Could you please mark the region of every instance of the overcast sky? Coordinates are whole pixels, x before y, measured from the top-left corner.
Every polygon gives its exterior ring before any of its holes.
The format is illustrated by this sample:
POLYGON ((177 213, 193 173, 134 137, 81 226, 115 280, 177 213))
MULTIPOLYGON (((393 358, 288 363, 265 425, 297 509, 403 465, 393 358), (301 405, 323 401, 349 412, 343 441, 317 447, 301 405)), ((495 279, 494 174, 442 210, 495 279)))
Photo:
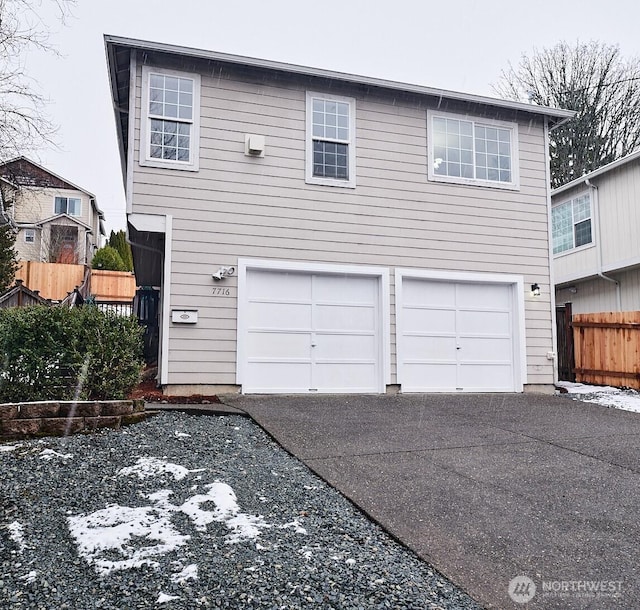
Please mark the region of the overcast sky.
POLYGON ((539 0, 535 3, 515 0, 385 0, 324 0, 320 2, 297 0, 78 0, 72 17, 65 26, 56 21, 51 0, 33 0, 42 3, 42 14, 54 30, 50 39, 62 56, 34 52, 27 57, 26 72, 38 82, 41 91, 50 99, 49 114, 58 126, 59 150, 43 149, 34 159, 70 181, 95 194, 106 217, 107 230, 125 228, 124 196, 106 68, 103 37, 105 33, 268 59, 472 93, 495 96, 491 87, 509 62, 517 64, 522 55, 566 39, 570 42, 596 40, 619 45, 624 56, 640 56, 640 3, 635 0, 539 0))

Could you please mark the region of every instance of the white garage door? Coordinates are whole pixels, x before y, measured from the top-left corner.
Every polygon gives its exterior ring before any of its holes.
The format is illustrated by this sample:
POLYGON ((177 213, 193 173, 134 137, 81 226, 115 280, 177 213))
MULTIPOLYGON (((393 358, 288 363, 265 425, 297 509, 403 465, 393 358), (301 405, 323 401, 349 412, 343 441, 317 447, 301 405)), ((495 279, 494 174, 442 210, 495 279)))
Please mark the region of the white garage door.
POLYGON ((375 393, 381 391, 381 338, 379 282, 377 277, 303 273, 275 270, 247 269, 244 334, 244 363, 242 379, 243 393, 375 393))
POLYGON ((422 279, 405 278, 402 282, 402 338, 399 348, 400 373, 402 390, 407 392, 462 391, 474 392, 515 391, 514 309, 512 284, 459 283, 422 279))

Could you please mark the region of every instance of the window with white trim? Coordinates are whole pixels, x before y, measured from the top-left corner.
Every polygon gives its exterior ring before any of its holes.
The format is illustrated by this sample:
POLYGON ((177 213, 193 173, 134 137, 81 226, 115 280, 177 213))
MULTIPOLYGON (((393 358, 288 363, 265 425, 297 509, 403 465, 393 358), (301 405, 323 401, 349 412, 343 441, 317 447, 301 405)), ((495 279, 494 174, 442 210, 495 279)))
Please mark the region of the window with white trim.
POLYGON ((428 116, 429 140, 429 167, 428 174, 430 180, 473 184, 501 188, 515 189, 519 187, 517 144, 517 124, 487 119, 479 119, 429 111, 428 116))
POLYGON ((350 98, 307 92, 306 119, 307 126, 306 163, 306 179, 307 183, 355 188, 356 183, 355 178, 355 100, 350 98))
POLYGON ((554 206, 552 210, 552 229, 553 253, 557 254, 593 243, 592 233, 591 204, 589 192, 582 195, 554 206))
POLYGON ((140 165, 159 167, 169 167, 197 171, 199 161, 199 119, 200 79, 199 75, 182 73, 143 66, 143 98, 142 102, 143 112, 140 152, 140 165))
POLYGON ((35 229, 24 229, 24 242, 27 243, 34 243, 35 241, 35 229))
POLYGON ((81 216, 81 198, 63 197, 55 197, 54 210, 54 214, 67 214, 71 216, 81 216))

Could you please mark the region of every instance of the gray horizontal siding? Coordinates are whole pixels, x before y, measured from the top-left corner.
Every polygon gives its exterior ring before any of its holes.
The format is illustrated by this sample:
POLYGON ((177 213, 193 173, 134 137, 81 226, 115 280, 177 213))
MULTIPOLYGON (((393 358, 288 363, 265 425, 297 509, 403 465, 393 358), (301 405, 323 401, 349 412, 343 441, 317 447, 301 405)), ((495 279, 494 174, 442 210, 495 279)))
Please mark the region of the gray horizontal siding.
MULTIPOLYGON (((198 327, 170 326, 169 383, 235 384, 236 277, 223 282, 232 292, 231 297, 213 297, 211 274, 219 265, 236 265, 238 256, 319 262, 404 267, 525 274, 525 282, 549 283, 544 138, 541 124, 524 123, 519 127, 520 191, 510 191, 431 182, 427 181, 427 108, 421 103, 378 97, 357 98, 357 189, 305 185, 305 88, 288 81, 272 83, 231 80, 226 72, 220 80, 202 76, 200 171, 195 173, 141 167, 135 162, 133 208, 138 213, 173 215, 172 308, 195 307, 200 311, 198 327), (265 134, 267 150, 264 160, 244 157, 245 133, 265 134)), ((536 303, 527 305, 527 343, 530 378, 549 384, 553 376, 545 353, 552 349, 549 290, 536 303)), ((395 382, 395 318, 392 314, 392 375, 395 382)))

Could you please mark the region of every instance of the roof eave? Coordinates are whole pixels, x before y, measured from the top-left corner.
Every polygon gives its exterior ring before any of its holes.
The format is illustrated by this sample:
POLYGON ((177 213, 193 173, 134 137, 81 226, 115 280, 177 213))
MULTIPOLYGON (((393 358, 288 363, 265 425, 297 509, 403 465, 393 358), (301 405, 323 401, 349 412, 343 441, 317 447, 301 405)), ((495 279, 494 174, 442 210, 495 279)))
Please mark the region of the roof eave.
POLYGON ((246 66, 261 68, 306 76, 310 76, 410 93, 433 97, 437 97, 485 105, 547 117, 554 123, 570 119, 575 115, 574 111, 538 106, 522 102, 503 100, 477 95, 370 77, 256 58, 223 53, 194 48, 109 35, 104 35, 107 57, 111 59, 110 46, 120 46, 142 50, 159 52, 246 66))

